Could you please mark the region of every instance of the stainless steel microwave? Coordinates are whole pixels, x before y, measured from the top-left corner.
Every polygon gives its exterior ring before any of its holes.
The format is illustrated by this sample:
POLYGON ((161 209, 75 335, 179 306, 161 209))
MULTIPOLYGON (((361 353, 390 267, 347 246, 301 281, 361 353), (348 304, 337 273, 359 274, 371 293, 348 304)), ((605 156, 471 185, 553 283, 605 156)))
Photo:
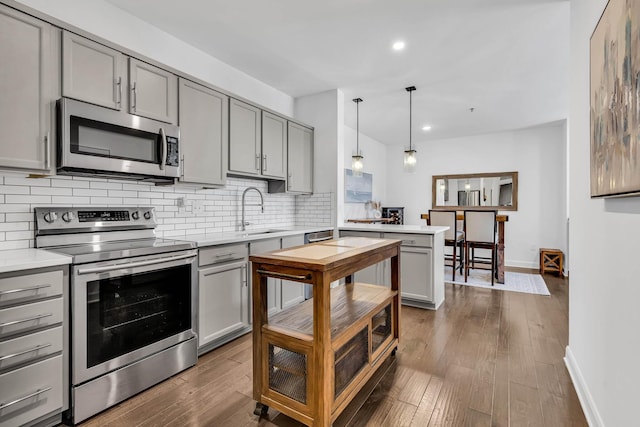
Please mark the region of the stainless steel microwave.
POLYGON ((58 174, 77 175, 104 176, 143 180, 167 184, 173 183, 179 175, 180 162, 179 137, 179 128, 173 125, 67 98, 61 98, 58 102, 58 125, 57 170, 58 174))

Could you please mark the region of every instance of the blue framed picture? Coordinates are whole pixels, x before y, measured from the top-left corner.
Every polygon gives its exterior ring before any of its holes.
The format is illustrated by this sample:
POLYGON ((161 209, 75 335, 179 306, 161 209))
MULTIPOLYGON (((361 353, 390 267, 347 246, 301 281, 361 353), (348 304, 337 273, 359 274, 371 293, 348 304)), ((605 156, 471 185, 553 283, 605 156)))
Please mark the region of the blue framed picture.
POLYGON ((345 203, 363 203, 372 200, 372 174, 364 173, 359 177, 354 177, 351 169, 345 169, 345 203))

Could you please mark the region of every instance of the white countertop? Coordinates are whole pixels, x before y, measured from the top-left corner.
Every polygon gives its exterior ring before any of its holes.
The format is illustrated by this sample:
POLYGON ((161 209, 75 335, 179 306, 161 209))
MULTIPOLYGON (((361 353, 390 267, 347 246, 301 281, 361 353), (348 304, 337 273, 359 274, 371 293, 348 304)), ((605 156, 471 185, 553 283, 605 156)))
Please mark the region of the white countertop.
POLYGON ((29 248, 31 249, 24 249, 6 250, 0 251, 0 273, 12 272, 16 271, 55 266, 66 265, 72 263, 72 257, 49 252, 41 249, 29 248))
POLYGON ((442 226, 430 226, 408 225, 386 224, 346 224, 338 227, 339 230, 362 231, 396 233, 419 234, 428 234, 433 235, 445 232, 450 227, 442 226))
POLYGON ((201 234, 189 235, 178 239, 196 243, 198 247, 202 247, 219 245, 231 243, 237 243, 246 242, 276 238, 328 230, 333 230, 333 226, 318 226, 314 227, 307 226, 289 227, 281 229, 277 228, 248 230, 244 231, 201 234))

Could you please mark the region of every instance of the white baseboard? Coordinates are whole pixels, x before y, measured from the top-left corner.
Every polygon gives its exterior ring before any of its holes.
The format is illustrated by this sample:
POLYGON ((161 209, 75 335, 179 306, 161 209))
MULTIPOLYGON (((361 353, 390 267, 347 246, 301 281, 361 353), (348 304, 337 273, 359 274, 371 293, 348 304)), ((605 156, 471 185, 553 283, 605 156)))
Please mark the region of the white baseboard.
POLYGON ((604 423, 598 411, 594 401, 590 393, 575 359, 569 346, 567 345, 564 360, 580 402, 587 421, 590 427, 605 427, 604 423))
POLYGON ((513 267, 538 270, 539 268, 539 264, 535 262, 521 261, 509 260, 505 260, 505 266, 508 267, 513 267))

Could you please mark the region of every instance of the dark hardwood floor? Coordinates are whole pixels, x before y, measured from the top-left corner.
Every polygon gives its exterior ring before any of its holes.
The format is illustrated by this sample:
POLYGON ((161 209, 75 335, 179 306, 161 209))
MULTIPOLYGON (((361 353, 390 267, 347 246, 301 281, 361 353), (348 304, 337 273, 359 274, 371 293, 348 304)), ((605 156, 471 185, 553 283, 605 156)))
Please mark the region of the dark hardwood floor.
MULTIPOLYGON (((544 278, 551 293, 550 297, 446 284, 446 302, 437 312, 403 306, 401 314, 401 339, 396 358, 389 363, 386 372, 363 405, 345 424, 352 426, 588 426, 563 361, 568 338, 568 280, 545 274, 544 278)), ((270 408, 268 419, 258 419, 253 413, 255 403, 252 398, 251 334, 249 334, 199 358, 196 366, 88 420, 81 427, 107 426, 263 426, 291 427, 302 425, 270 408)))

